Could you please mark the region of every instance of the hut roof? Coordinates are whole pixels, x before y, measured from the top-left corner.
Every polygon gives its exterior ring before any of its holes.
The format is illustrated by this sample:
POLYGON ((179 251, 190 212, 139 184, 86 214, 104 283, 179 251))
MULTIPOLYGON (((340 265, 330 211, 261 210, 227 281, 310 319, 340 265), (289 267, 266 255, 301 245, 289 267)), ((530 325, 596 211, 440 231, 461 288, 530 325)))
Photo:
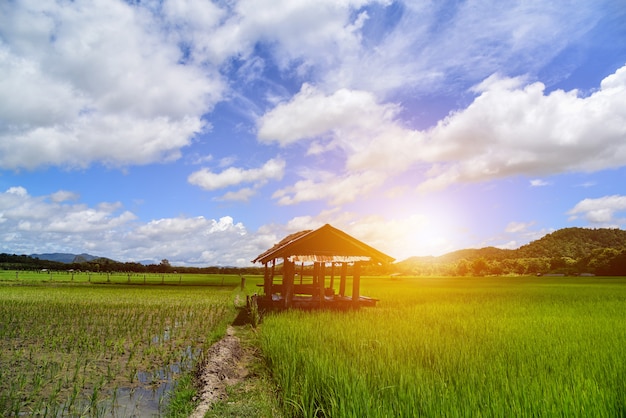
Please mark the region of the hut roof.
POLYGON ((327 224, 315 230, 305 230, 288 236, 268 250, 256 257, 253 262, 266 263, 277 258, 290 259, 290 261, 318 261, 322 262, 341 261, 345 262, 356 261, 372 261, 382 263, 392 263, 395 259, 358 240, 342 231, 327 224))

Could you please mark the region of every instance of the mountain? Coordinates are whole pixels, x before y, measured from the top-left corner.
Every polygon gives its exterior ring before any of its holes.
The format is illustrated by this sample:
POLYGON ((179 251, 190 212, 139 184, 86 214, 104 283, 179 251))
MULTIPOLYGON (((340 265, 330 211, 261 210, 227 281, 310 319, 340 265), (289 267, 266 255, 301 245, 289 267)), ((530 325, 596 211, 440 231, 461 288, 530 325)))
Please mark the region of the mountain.
POLYGON ((594 273, 602 275, 626 275, 626 231, 618 229, 593 229, 573 227, 558 230, 515 250, 508 250, 492 247, 459 250, 436 257, 412 257, 394 265, 401 273, 431 275, 535 274, 550 273, 571 274, 594 273))
POLYGON ((553 258, 566 257, 576 259, 585 257, 595 250, 610 248, 616 250, 626 249, 626 231, 618 229, 610 229, 606 228, 594 229, 572 227, 558 230, 517 249, 501 249, 494 247, 486 247, 478 249, 462 249, 439 256, 411 257, 399 263, 412 262, 456 262, 464 259, 469 261, 479 258, 484 258, 490 260, 499 260, 522 258, 553 258))
POLYGON ((92 261, 100 257, 98 257, 84 253, 76 255, 77 254, 63 253, 46 253, 42 254, 32 254, 31 257, 36 258, 43 260, 54 261, 68 264, 73 263, 80 263, 92 261))
POLYGON ((626 249, 626 231, 618 229, 593 229, 572 227, 558 230, 539 239, 521 247, 517 251, 519 257, 566 257, 577 259, 587 256, 593 251, 608 248, 617 250, 626 249))

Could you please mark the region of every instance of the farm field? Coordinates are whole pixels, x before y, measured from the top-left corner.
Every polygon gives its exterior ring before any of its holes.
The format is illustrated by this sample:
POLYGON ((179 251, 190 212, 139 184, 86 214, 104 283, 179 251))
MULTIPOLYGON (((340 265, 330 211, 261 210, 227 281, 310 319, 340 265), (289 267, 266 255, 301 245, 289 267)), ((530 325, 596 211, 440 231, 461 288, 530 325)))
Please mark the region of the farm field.
POLYGON ((138 285, 128 285, 127 275, 96 276, 76 275, 73 279, 65 273, 46 274, 19 272, 12 271, 0 274, 0 416, 30 415, 51 416, 144 416, 145 411, 162 412, 167 402, 166 394, 179 374, 189 368, 202 351, 222 336, 228 324, 232 322, 237 312, 233 301, 239 292, 240 276, 194 277, 158 277, 134 278, 138 285))
MULTIPOLYGON (((259 345, 282 400, 284 416, 304 417, 523 416, 622 416, 626 415, 626 287, 626 278, 522 277, 454 278, 362 277, 360 293, 380 299, 377 307, 352 311, 293 311, 267 314, 253 336, 259 345)), ((177 376, 222 335, 237 313, 234 302, 258 290, 262 277, 246 276, 246 290, 240 291, 241 277, 224 275, 155 275, 140 276, 84 274, 21 272, 0 272, 0 415, 81 416, 152 416, 145 412, 162 413, 168 402, 167 393, 177 376)))
POLYGON ((318 311, 312 312, 293 311, 267 315, 261 326, 262 350, 282 394, 286 416, 368 417, 559 416, 586 416, 603 417, 626 416, 626 278, 604 278, 490 277, 486 278, 362 278, 362 293, 382 299, 377 307, 345 312, 318 311))

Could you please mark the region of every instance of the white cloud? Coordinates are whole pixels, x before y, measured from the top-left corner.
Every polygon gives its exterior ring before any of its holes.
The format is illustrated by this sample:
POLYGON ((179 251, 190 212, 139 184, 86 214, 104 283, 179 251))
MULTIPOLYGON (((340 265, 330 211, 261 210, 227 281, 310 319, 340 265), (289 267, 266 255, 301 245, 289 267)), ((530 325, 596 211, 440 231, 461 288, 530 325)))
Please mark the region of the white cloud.
POLYGON ((329 200, 330 205, 339 205, 353 201, 359 196, 365 195, 370 191, 375 189, 381 185, 385 180, 376 171, 364 171, 342 176, 338 176, 329 172, 317 172, 315 178, 308 178, 301 180, 290 186, 277 190, 272 197, 278 200, 278 205, 290 205, 308 201, 323 200, 329 200))
POLYGON ((214 31, 210 36, 206 35, 199 43, 202 50, 211 60, 220 62, 233 55, 248 55, 255 44, 260 41, 273 45, 275 57, 281 67, 286 68, 294 61, 300 61, 303 72, 312 65, 321 66, 325 68, 334 66, 341 56, 352 53, 359 47, 360 36, 358 31, 363 19, 362 15, 352 16, 353 11, 370 2, 366 0, 323 0, 314 2, 286 0, 241 0, 232 4, 231 13, 221 26, 214 31))
POLYGON ((529 222, 527 223, 511 221, 507 226, 506 225, 505 232, 510 233, 518 233, 525 232, 529 229, 528 228, 535 224, 535 222, 529 222))
POLYGON ((192 173, 188 178, 189 183, 196 185, 206 190, 215 190, 237 185, 244 183, 252 183, 257 187, 262 185, 271 180, 279 180, 284 176, 285 161, 279 158, 268 160, 261 168, 253 169, 244 169, 235 167, 231 167, 219 173, 214 173, 206 168, 192 173))
MULTIPOLYGON (((453 113, 427 131, 406 129, 398 119, 398 105, 379 103, 371 93, 342 89, 329 95, 307 84, 291 101, 279 105, 259 119, 259 137, 261 141, 278 143, 286 146, 298 141, 309 141, 317 154, 329 149, 340 149, 345 155, 345 166, 339 182, 358 183, 365 170, 378 179, 371 184, 380 185, 390 176, 396 175, 412 167, 429 167, 424 172, 425 178, 419 186, 420 190, 442 189, 454 183, 484 181, 516 175, 546 175, 567 172, 589 172, 626 165, 626 104, 626 65, 602 81, 601 88, 587 97, 581 97, 578 92, 557 90, 546 94, 542 83, 523 84, 523 80, 492 76, 476 87, 477 97, 467 108, 453 113), (326 146, 321 147, 315 138, 325 138, 326 146)), ((278 192, 275 196, 284 204, 325 198, 345 202, 352 196, 334 180, 325 188, 308 177, 278 192), (290 192, 295 198, 284 198, 290 192)), ((546 185, 543 181, 533 180, 531 186, 546 185)))
MULTIPOLYGON (((344 54, 337 67, 324 74, 325 84, 332 89, 343 87, 372 91, 384 98, 392 91, 401 95, 418 91, 452 90, 460 88, 460 80, 479 80, 504 67, 512 74, 528 71, 533 72, 542 67, 596 25, 602 13, 596 1, 578 1, 574 7, 568 2, 545 2, 537 0, 512 4, 495 1, 465 2, 454 4, 442 2, 399 2, 392 4, 400 18, 394 27, 376 31, 363 41, 368 47, 351 54, 344 54)), ((369 20, 375 21, 377 17, 373 10, 369 20)))
POLYGON ((103 204, 91 209, 83 204, 69 204, 64 202, 75 197, 72 193, 61 191, 48 196, 32 196, 22 187, 12 187, 4 193, 0 193, 0 212, 3 220, 0 227, 0 242, 5 251, 13 253, 28 252, 62 251, 63 248, 74 248, 79 250, 83 244, 111 231, 122 229, 136 220, 136 216, 131 212, 122 210, 120 204, 103 204))
POLYGON ((289 102, 280 104, 260 118, 258 122, 258 137, 263 142, 271 142, 275 141, 284 146, 294 142, 323 135, 330 131, 339 132, 357 127, 364 130, 371 129, 377 129, 378 123, 390 118, 397 113, 397 106, 389 104, 381 106, 377 104, 375 96, 369 92, 340 89, 331 95, 327 95, 312 85, 304 84, 299 93, 292 98, 289 102))
POLYGON ((430 186, 443 187, 455 181, 482 181, 514 175, 531 175, 581 171, 588 172, 623 166, 626 162, 626 143, 621 140, 626 134, 626 65, 603 81, 600 89, 587 97, 580 97, 576 91, 565 92, 560 89, 546 94, 542 83, 535 83, 522 86, 519 79, 514 84, 512 79, 492 79, 479 87, 480 94, 468 108, 450 115, 429 132, 429 138, 421 158, 433 162, 447 162, 440 171, 420 187, 425 188, 430 186))
POLYGON ((620 224, 624 224, 625 220, 615 218, 616 213, 626 212, 626 196, 616 195, 611 195, 598 198, 588 198, 581 201, 575 205, 572 209, 566 213, 570 216, 570 220, 574 220, 582 217, 591 224, 595 226, 614 227, 620 224))
POLYGON ((531 187, 541 187, 550 185, 551 183, 541 179, 531 179, 530 182, 531 187))
POLYGON ((226 193, 222 196, 217 199, 223 201, 233 201, 246 202, 250 200, 257 192, 257 191, 251 188, 243 188, 236 191, 230 191, 226 193))
POLYGON ((225 87, 216 69, 178 64, 182 54, 177 45, 158 29, 158 19, 147 9, 122 2, 100 0, 93 2, 25 2, 5 4, 0 15, 0 120, 6 121, 0 126, 0 167, 7 169, 32 168, 50 165, 85 167, 96 161, 115 166, 142 164, 178 157, 180 148, 189 144, 192 137, 209 126, 200 119, 222 97, 225 87))
POLYGON ((421 142, 421 133, 403 128, 397 118, 401 106, 391 103, 381 104, 371 92, 341 89, 331 94, 326 94, 311 85, 304 84, 300 92, 288 102, 280 104, 260 118, 258 122, 258 137, 263 142, 277 142, 284 147, 295 142, 320 137, 325 138, 326 144, 322 145, 317 141, 312 141, 308 154, 316 155, 339 148, 345 154, 347 167, 351 170, 367 170, 399 172, 405 169, 413 162, 421 142))
POLYGON ((73 192, 68 191, 64 190, 60 190, 56 192, 51 194, 50 197, 51 200, 56 203, 60 203, 65 201, 69 201, 78 200, 79 196, 79 195, 73 192))
MULTIPOLYGON (((175 265, 228 265, 247 266, 254 257, 267 249, 276 238, 268 228, 250 234, 244 225, 228 216, 217 219, 211 219, 201 216, 191 218, 183 217, 157 219, 147 222, 139 221, 133 213, 124 209, 121 203, 104 202, 92 207, 79 203, 68 203, 64 200, 55 201, 47 196, 31 196, 25 188, 17 185, 0 194, 0 252, 15 254, 27 254, 51 252, 83 253, 87 251, 94 255, 107 257, 120 261, 134 261, 151 260, 157 263, 165 257, 175 265)), ((68 193, 60 191, 58 196, 68 193)))

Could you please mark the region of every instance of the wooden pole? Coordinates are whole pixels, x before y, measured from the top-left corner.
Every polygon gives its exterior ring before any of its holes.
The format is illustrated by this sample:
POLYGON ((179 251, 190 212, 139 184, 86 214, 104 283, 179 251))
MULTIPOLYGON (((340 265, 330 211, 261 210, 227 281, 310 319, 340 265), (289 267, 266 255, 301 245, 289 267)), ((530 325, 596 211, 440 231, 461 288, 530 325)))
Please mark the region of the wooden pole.
POLYGON ((269 275, 268 262, 264 263, 264 274, 263 291, 265 295, 269 295, 270 294, 269 275))
POLYGON ((283 269, 283 292, 284 304, 285 308, 290 308, 292 305, 294 292, 293 292, 295 269, 295 263, 292 262, 284 258, 283 269))
POLYGON ((312 281, 314 286, 318 284, 319 274, 319 264, 318 262, 314 262, 313 267, 313 279, 312 281))
POLYGON ((303 283, 304 269, 304 262, 302 262, 300 268, 300 285, 304 284, 303 283))
POLYGON ((358 309, 359 306, 360 290, 360 273, 361 267, 360 262, 355 262, 353 272, 353 281, 352 300, 353 306, 358 309))
POLYGON ((322 307, 324 303, 325 289, 325 263, 319 263, 319 284, 320 302, 320 307, 322 307))
POLYGON ((276 259, 272 259, 272 264, 270 276, 268 286, 268 291, 267 295, 271 297, 273 289, 272 291, 272 289, 275 272, 275 269, 276 259))
POLYGON ((333 261, 331 264, 331 271, 330 284, 329 286, 332 290, 333 288, 333 295, 334 293, 334 284, 335 268, 335 264, 333 261))
POLYGON ((345 292, 347 273, 347 263, 343 262, 341 265, 340 286, 340 288, 339 293, 341 297, 345 296, 345 292))

